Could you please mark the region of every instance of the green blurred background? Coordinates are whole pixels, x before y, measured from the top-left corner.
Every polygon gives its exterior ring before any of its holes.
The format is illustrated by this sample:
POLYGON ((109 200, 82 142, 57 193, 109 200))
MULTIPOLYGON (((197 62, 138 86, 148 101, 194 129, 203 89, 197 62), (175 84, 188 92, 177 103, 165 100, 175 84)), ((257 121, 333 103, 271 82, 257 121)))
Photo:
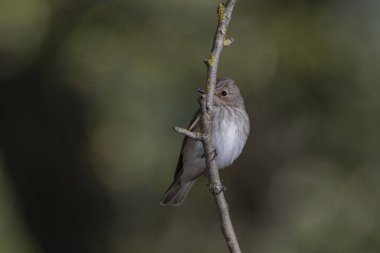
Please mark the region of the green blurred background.
MULTIPOLYGON (((171 126, 186 126, 197 106, 195 89, 205 84, 206 70, 202 60, 208 56, 215 27, 217 0, 172 1, 122 0, 97 1, 51 0, 1 0, 0 8, 0 253, 133 252, 228 252, 219 229, 216 209, 205 178, 199 179, 183 206, 176 208, 158 206, 159 199, 171 181, 183 137, 172 132, 171 126)), ((374 253, 380 251, 380 202, 380 147, 378 143, 380 135, 380 1, 346 1, 258 0, 237 2, 229 32, 236 41, 223 51, 218 75, 233 77, 241 88, 252 124, 252 130, 244 151, 234 165, 222 172, 233 221, 243 252, 278 253, 330 252, 335 253, 374 253)))

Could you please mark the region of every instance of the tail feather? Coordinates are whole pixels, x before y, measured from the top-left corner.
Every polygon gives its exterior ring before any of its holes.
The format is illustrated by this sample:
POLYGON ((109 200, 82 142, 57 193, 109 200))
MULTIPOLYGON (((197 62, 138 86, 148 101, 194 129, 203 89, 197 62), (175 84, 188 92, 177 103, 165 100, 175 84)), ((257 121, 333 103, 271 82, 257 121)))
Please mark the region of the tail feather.
POLYGON ((179 206, 184 200, 195 181, 195 180, 190 181, 184 183, 180 182, 179 178, 173 182, 165 193, 161 199, 160 204, 163 205, 179 206))

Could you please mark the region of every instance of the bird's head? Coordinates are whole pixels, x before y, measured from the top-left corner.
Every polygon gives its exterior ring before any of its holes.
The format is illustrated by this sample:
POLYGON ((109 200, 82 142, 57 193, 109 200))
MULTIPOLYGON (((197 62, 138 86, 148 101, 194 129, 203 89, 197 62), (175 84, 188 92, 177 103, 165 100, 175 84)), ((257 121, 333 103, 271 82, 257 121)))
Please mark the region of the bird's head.
MULTIPOLYGON (((217 82, 214 93, 214 106, 224 106, 239 107, 243 107, 244 109, 244 101, 240 93, 240 91, 238 87, 234 81, 232 79, 228 78, 221 78, 217 80, 217 82)), ((200 93, 205 94, 205 90, 201 89, 197 89, 200 93)))

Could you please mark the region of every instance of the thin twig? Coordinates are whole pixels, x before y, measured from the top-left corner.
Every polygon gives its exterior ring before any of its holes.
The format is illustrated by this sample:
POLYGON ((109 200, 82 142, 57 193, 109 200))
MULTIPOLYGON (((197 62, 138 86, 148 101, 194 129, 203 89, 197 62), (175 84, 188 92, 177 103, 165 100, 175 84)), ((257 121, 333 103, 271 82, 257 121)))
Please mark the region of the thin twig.
POLYGON ((226 39, 227 30, 236 0, 227 0, 226 4, 220 4, 218 8, 218 23, 214 37, 210 56, 205 61, 207 68, 206 99, 206 103, 203 103, 202 110, 203 115, 202 118, 201 131, 204 135, 202 141, 205 152, 206 163, 207 167, 206 172, 209 182, 210 188, 216 202, 218 210, 221 228, 223 234, 230 252, 235 253, 239 253, 241 252, 239 244, 235 234, 233 226, 230 217, 228 206, 224 196, 224 188, 222 184, 214 157, 214 148, 212 144, 212 131, 211 122, 213 114, 213 99, 215 87, 217 79, 217 71, 222 48, 232 43, 232 39, 226 39), (213 190, 221 187, 222 190, 218 191, 213 190))
POLYGON ((183 128, 178 127, 174 127, 174 130, 178 133, 186 135, 186 136, 196 140, 201 140, 203 139, 203 135, 202 134, 197 132, 193 132, 183 128))

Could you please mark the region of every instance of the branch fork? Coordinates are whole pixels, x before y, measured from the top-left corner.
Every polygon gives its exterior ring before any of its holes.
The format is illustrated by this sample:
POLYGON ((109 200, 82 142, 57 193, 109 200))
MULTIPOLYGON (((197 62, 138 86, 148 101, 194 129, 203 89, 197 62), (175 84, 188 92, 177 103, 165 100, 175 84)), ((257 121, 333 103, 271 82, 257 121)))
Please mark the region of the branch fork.
POLYGON ((172 128, 178 133, 182 134, 188 137, 193 139, 202 141, 204 138, 204 137, 201 133, 197 132, 193 132, 184 128, 176 127, 172 128))

